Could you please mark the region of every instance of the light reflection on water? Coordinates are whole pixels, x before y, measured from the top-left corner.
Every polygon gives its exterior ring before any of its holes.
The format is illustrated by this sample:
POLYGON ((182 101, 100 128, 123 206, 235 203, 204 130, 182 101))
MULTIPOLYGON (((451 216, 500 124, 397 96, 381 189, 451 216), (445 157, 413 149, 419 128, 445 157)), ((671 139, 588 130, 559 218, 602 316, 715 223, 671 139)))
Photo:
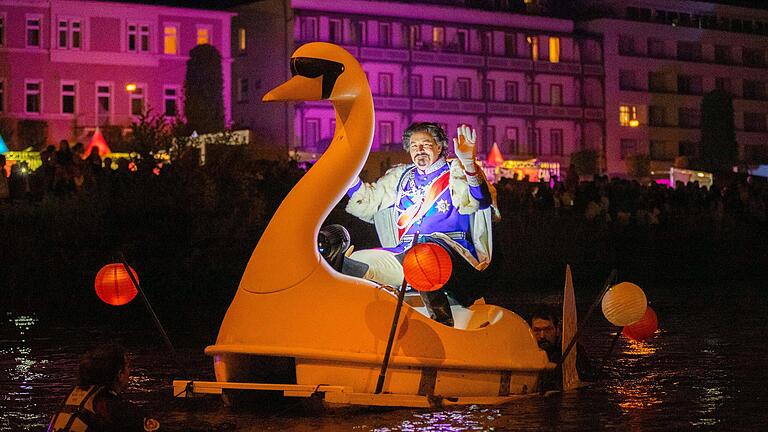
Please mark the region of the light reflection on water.
MULTIPOLYGON (((697 429, 761 430, 768 428, 768 412, 763 405, 768 392, 767 349, 759 343, 768 335, 764 321, 767 310, 766 301, 740 301, 737 295, 702 301, 694 299, 683 305, 678 298, 663 303, 657 298, 654 307, 659 314, 661 329, 649 342, 634 342, 621 338, 604 372, 602 384, 570 393, 531 397, 498 407, 475 406, 428 410, 380 410, 358 409, 317 415, 300 411, 290 404, 273 411, 244 412, 227 409, 214 397, 197 400, 171 399, 170 380, 180 378, 153 331, 132 332, 101 327, 64 327, 47 324, 34 315, 8 314, 0 330, 0 414, 0 430, 37 430, 44 426, 74 382, 78 356, 92 345, 117 339, 131 350, 133 373, 126 396, 164 420, 164 430, 206 431, 213 430, 379 431, 570 430, 617 429, 635 431, 657 431, 697 429)), ((199 379, 211 379, 211 362, 202 353, 202 347, 209 342, 188 337, 176 348, 199 379)), ((596 317, 582 341, 597 365, 613 339, 614 329, 596 317)))

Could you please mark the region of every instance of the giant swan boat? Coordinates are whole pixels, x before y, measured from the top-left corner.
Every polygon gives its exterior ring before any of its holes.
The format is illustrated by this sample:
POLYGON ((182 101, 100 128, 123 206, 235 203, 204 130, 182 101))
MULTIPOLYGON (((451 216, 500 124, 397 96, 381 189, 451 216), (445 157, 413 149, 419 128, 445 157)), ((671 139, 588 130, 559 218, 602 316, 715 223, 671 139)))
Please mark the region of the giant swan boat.
POLYGON ((234 298, 224 318, 215 344, 204 349, 213 359, 216 382, 175 381, 173 386, 195 393, 223 393, 247 390, 281 391, 285 396, 318 397, 328 404, 348 404, 423 407, 452 404, 499 404, 537 391, 540 375, 554 368, 536 342, 528 324, 517 314, 498 306, 478 303, 467 308, 452 306, 456 327, 450 328, 429 318, 424 308, 403 305, 382 392, 375 391, 398 298, 392 289, 361 279, 338 273, 320 257, 316 244, 320 226, 363 167, 370 150, 374 128, 374 105, 366 75, 357 60, 343 48, 329 43, 309 43, 298 48, 291 58, 292 78, 265 94, 263 101, 330 101, 335 111, 336 129, 328 150, 301 179, 278 208, 252 254, 234 298))

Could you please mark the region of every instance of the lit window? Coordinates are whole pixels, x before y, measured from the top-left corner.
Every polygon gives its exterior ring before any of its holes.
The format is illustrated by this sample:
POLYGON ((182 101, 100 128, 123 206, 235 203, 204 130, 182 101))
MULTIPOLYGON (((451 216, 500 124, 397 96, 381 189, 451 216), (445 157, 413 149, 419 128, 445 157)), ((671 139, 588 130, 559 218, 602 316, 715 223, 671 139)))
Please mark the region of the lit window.
POLYGON ((143 114, 145 109, 145 90, 143 86, 139 86, 137 85, 136 89, 129 93, 130 95, 130 111, 132 115, 138 116, 143 114))
POLYGON ((538 61, 539 57, 539 36, 529 35, 526 39, 531 48, 531 56, 532 60, 537 61, 538 61))
POLYGON ((238 47, 239 51, 243 52, 246 51, 246 29, 244 28, 239 28, 238 31, 238 47))
POLYGON ((25 81, 25 113, 35 113, 39 114, 41 111, 41 97, 42 81, 37 80, 35 81, 25 81))
POLYGON ((163 98, 164 115, 167 117, 173 117, 177 116, 179 112, 178 105, 178 96, 179 92, 177 87, 164 87, 163 98))
POLYGON ((637 107, 628 105, 620 105, 620 126, 628 126, 637 125, 637 107))
POLYGON ((176 55, 178 52, 178 30, 177 26, 173 25, 166 25, 164 28, 164 54, 172 55, 176 55))
POLYGON ((558 63, 560 60, 560 37, 549 37, 549 61, 552 63, 558 63))
POLYGON ((445 41, 445 28, 443 27, 433 27, 433 39, 432 41, 434 46, 438 47, 442 47, 445 41))
POLYGON ((112 97, 112 85, 109 83, 96 83, 96 104, 98 124, 103 125, 109 124, 111 121, 111 109, 112 105, 111 101, 112 97))
POLYGON ((26 20, 26 47, 41 47, 41 42, 42 38, 41 31, 41 24, 42 18, 38 15, 27 15, 26 20))
POLYGON ((81 48, 81 21, 72 19, 60 19, 58 23, 58 49, 72 49, 77 50, 81 48))
POLYGON ((76 111, 76 82, 61 82, 61 112, 64 114, 74 114, 76 111))
POLYGON ((198 27, 197 30, 197 43, 198 45, 209 44, 210 42, 210 28, 206 27, 198 27))

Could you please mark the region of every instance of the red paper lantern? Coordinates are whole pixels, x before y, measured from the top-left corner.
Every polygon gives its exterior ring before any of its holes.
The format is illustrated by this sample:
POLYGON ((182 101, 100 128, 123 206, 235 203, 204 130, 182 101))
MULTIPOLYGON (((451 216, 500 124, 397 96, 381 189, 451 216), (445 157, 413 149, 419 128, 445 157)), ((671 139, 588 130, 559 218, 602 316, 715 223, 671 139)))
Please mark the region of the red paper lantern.
POLYGON ((447 282, 451 275, 452 269, 452 262, 450 256, 447 251, 437 244, 433 243, 419 243, 414 246, 406 253, 403 263, 403 269, 406 281, 415 289, 419 291, 434 291, 440 289, 447 282))
POLYGON ((622 334, 627 338, 639 341, 645 340, 651 337, 655 333, 658 328, 658 323, 657 316, 650 306, 648 306, 644 315, 639 321, 623 328, 622 334))
MULTIPOLYGON (((136 296, 138 292, 123 264, 121 263, 113 263, 107 265, 100 269, 95 278, 95 290, 98 297, 105 303, 115 306, 119 306, 124 305, 132 301, 136 296)), ((130 267, 129 268, 138 284, 138 277, 134 269, 130 267)))

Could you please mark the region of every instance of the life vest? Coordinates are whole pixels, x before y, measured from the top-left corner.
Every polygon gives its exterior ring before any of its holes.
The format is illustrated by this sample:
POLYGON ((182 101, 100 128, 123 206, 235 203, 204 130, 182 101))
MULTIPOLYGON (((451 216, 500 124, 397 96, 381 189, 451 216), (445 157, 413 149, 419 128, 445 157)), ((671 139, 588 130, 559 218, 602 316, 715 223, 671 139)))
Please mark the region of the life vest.
POLYGON ((65 400, 64 405, 51 421, 48 427, 48 432, 83 432, 88 430, 96 415, 93 404, 95 398, 100 392, 104 390, 104 386, 94 386, 84 387, 76 386, 70 393, 65 400))

